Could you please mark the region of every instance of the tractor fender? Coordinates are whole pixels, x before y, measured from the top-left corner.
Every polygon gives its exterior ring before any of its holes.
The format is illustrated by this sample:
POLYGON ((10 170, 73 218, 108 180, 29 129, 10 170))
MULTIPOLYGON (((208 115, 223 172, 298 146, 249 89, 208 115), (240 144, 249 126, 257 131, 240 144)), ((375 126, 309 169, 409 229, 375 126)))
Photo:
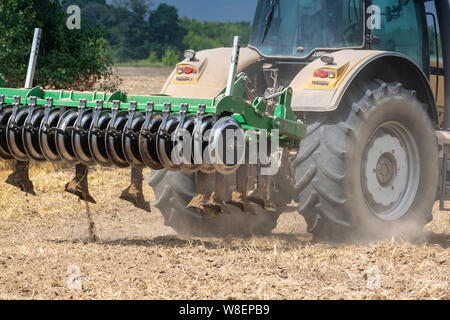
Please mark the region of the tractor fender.
POLYGON ((394 52, 370 50, 341 50, 327 55, 332 56, 335 61, 331 64, 324 63, 321 59, 317 59, 302 69, 289 85, 293 90, 292 107, 293 111, 326 112, 336 110, 348 89, 353 82, 368 79, 380 79, 387 82, 401 82, 405 88, 416 91, 417 96, 420 101, 427 105, 430 117, 437 125, 438 121, 436 102, 428 79, 416 63, 404 55, 394 52), (319 69, 334 73, 334 77, 324 77, 323 71, 319 73, 319 69))
MULTIPOLYGON (((191 98, 213 98, 226 86, 232 53, 232 48, 218 48, 216 49, 204 50, 196 53, 195 60, 191 61, 186 59, 178 63, 161 90, 161 94, 178 97, 191 98), (193 71, 191 74, 179 73, 177 72, 187 66, 192 67, 193 71)), ((240 50, 239 61, 237 71, 239 73, 246 67, 260 60, 260 57, 257 52, 249 48, 244 48, 240 50)))

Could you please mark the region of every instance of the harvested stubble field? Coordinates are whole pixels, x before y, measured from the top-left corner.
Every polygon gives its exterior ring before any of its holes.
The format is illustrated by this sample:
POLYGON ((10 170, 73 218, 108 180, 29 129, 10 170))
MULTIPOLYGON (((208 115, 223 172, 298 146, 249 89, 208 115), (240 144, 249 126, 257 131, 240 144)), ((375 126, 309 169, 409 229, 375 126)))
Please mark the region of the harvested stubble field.
MULTIPOLYGON (((31 197, 2 182, 0 197, 0 299, 32 298, 37 299, 251 299, 450 299, 449 243, 450 235, 449 214, 434 208, 434 221, 426 227, 425 235, 420 243, 407 243, 400 240, 366 244, 332 244, 314 243, 306 232, 303 218, 294 212, 283 214, 272 237, 201 239, 177 236, 170 228, 164 226, 160 213, 154 207, 150 214, 134 208, 118 198, 121 190, 127 187, 129 170, 93 168, 89 179, 91 193, 97 201, 96 205, 86 205, 63 191, 64 185, 72 177, 72 170, 54 168, 50 164, 30 169, 38 197, 31 197), (87 242, 89 235, 89 214, 93 220, 97 242, 87 242), (77 275, 80 270, 80 282, 67 281, 77 275), (78 288, 69 284, 82 284, 78 288)), ((141 94, 158 91, 169 71, 162 69, 119 68, 118 73, 124 80, 122 87, 129 92, 141 94)), ((153 201, 153 191, 145 184, 145 192, 148 200, 153 201)), ((8 174, 7 170, 0 170, 0 180, 4 181, 8 174)))

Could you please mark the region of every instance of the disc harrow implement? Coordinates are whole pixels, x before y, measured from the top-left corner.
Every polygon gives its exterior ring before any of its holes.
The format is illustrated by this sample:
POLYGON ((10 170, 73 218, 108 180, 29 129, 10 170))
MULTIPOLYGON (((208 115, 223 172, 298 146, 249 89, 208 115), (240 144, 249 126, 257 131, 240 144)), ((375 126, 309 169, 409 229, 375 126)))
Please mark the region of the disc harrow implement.
POLYGON ((27 89, 0 88, 0 157, 5 160, 16 159, 16 168, 6 182, 34 195, 32 184, 28 176, 28 161, 64 162, 76 167, 75 177, 66 186, 66 190, 84 200, 95 203, 88 190, 88 168, 93 165, 114 166, 121 168, 131 167, 131 185, 122 192, 122 198, 145 210, 151 210, 142 193, 142 169, 147 167, 153 170, 167 169, 173 171, 183 170, 193 172, 230 174, 236 172, 243 160, 238 151, 242 147, 234 137, 241 135, 246 140, 249 129, 270 136, 273 129, 279 130, 281 145, 295 147, 305 132, 304 125, 297 120, 290 108, 291 88, 282 88, 278 97, 278 105, 273 116, 266 113, 267 101, 263 98, 257 98, 251 104, 242 98, 246 77, 241 75, 234 83, 233 95, 221 94, 212 99, 179 98, 160 95, 129 95, 121 90, 113 93, 97 92, 80 92, 61 90, 44 90, 39 87, 27 89), (231 163, 227 154, 232 153, 231 163), (227 135, 231 131, 231 138, 227 135))

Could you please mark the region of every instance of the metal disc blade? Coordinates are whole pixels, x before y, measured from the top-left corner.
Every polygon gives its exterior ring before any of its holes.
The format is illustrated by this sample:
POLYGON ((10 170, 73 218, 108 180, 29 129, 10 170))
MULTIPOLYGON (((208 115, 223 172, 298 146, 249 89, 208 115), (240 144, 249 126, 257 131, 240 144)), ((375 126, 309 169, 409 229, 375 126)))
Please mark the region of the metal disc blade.
POLYGON ((27 162, 29 158, 25 151, 22 138, 22 128, 28 115, 28 107, 21 106, 17 112, 15 119, 15 125, 13 125, 13 117, 11 116, 8 123, 6 131, 7 140, 7 144, 12 156, 17 160, 27 162))
POLYGON ((48 161, 52 162, 56 162, 61 161, 61 157, 59 155, 56 147, 55 134, 54 132, 48 130, 49 128, 56 127, 61 116, 61 111, 58 107, 50 111, 46 128, 44 128, 44 124, 41 122, 38 135, 39 137, 39 143, 41 151, 43 155, 48 161))
POLYGON ((149 130, 152 135, 149 137, 144 136, 141 129, 141 134, 139 137, 139 151, 142 159, 145 164, 153 170, 160 170, 164 168, 161 163, 158 156, 157 151, 156 142, 157 144, 157 138, 156 136, 162 121, 161 117, 157 117, 152 119, 149 125, 149 130))
POLYGON ((74 125, 78 115, 78 110, 73 108, 66 111, 61 117, 58 122, 57 127, 60 131, 56 132, 55 136, 56 146, 58 153, 62 160, 70 164, 75 164, 79 162, 74 153, 71 138, 71 136, 68 132, 67 128, 74 125))
POLYGON ((93 133, 93 127, 94 123, 92 123, 88 134, 89 146, 90 151, 92 156, 97 163, 102 166, 107 167, 112 166, 113 164, 109 157, 107 153, 106 146, 106 136, 104 130, 106 130, 111 119, 111 112, 105 110, 100 116, 98 122, 98 127, 97 129, 101 132, 93 133))
POLYGON ((122 168, 129 167, 129 164, 126 160, 122 149, 122 145, 121 141, 124 127, 128 119, 128 112, 120 112, 115 120, 114 127, 117 132, 111 132, 112 124, 112 118, 108 125, 106 133, 106 148, 109 159, 113 162, 115 166, 122 168))
POLYGON ((0 134, 0 158, 7 160, 13 159, 13 156, 12 156, 7 144, 6 130, 8 122, 9 119, 12 113, 12 107, 10 106, 4 106, 0 111, 0 129, 1 127, 0 134))
POLYGON ((39 143, 39 128, 42 121, 44 117, 45 112, 43 111, 46 109, 42 108, 35 108, 31 115, 29 114, 26 121, 30 121, 32 129, 32 131, 28 131, 25 127, 22 132, 22 137, 25 151, 30 159, 37 161, 44 161, 46 160, 41 150, 39 143))
POLYGON ((139 151, 139 133, 145 121, 145 114, 141 112, 136 114, 131 124, 130 131, 135 135, 131 136, 124 133, 122 136, 122 148, 125 157, 129 164, 133 167, 137 168, 141 168, 145 167, 145 163, 144 163, 139 151))
POLYGON ((91 125, 93 119, 93 115, 92 110, 86 110, 83 114, 81 118, 80 129, 84 131, 78 133, 75 129, 72 133, 71 139, 74 153, 79 162, 87 166, 95 165, 95 161, 90 151, 89 146, 88 135, 88 131, 91 125))

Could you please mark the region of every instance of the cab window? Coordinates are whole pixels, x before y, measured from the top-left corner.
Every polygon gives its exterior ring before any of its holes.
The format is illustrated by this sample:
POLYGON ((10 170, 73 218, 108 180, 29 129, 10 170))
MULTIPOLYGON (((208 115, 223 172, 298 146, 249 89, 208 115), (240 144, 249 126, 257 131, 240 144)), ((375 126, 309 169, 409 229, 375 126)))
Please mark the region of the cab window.
POLYGON ((373 35, 379 38, 379 43, 372 45, 376 49, 401 53, 407 56, 423 68, 424 58, 424 52, 427 44, 423 42, 426 37, 422 31, 427 29, 422 27, 423 21, 420 4, 418 1, 410 0, 373 0, 372 4, 378 6, 380 10, 380 25, 373 24, 373 35))

